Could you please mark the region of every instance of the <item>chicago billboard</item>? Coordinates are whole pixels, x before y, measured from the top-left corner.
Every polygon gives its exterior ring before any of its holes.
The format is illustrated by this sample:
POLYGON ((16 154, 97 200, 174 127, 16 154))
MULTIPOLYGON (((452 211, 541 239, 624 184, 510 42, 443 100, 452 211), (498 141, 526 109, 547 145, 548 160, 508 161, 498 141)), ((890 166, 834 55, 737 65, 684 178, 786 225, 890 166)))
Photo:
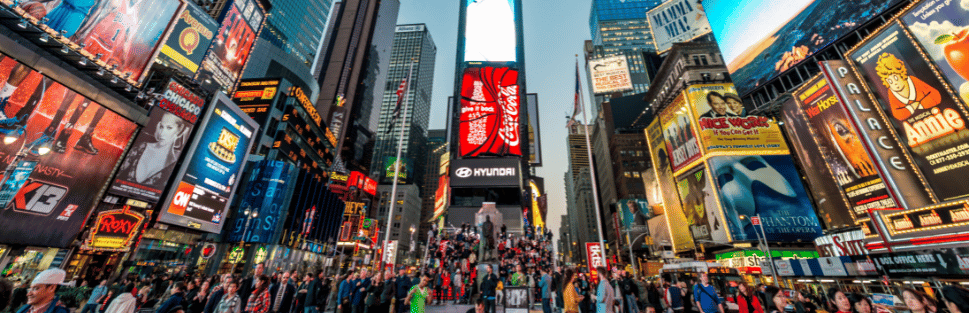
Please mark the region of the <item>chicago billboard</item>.
POLYGON ((172 79, 161 99, 151 110, 148 123, 135 140, 118 173, 109 189, 111 193, 127 197, 153 202, 157 202, 189 140, 189 136, 205 105, 202 98, 172 79))
POLYGON ((232 92, 248 60, 252 48, 261 29, 264 19, 264 12, 257 0, 235 0, 227 4, 221 26, 206 55, 202 61, 201 66, 195 79, 205 87, 213 89, 217 88, 227 92, 232 92))
POLYGON ((675 0, 671 1, 667 1, 647 12, 647 19, 650 24, 652 31, 654 43, 656 47, 656 51, 661 54, 670 49, 674 43, 687 42, 693 39, 707 34, 711 32, 711 28, 705 14, 702 9, 695 0, 675 0))
POLYGON ((215 32, 219 29, 219 24, 202 9, 191 1, 187 1, 187 6, 174 25, 167 40, 161 48, 161 52, 157 58, 161 64, 176 69, 189 76, 195 75, 206 52, 213 41, 215 32))
POLYGON ((17 61, 0 53, 0 83, 6 84, 3 107, 0 111, 7 122, 0 130, 4 137, 4 144, 0 145, 0 166, 9 167, 10 162, 18 162, 0 183, 0 235, 4 243, 67 248, 81 229, 117 164, 137 128, 136 124, 17 61))
POLYGON ((465 16, 464 51, 464 62, 474 61, 489 62, 517 62, 517 31, 516 0, 463 0, 465 16))
POLYGON ((218 92, 211 105, 193 144, 188 151, 188 156, 169 191, 169 196, 160 207, 159 222, 201 230, 206 232, 217 233, 221 230, 227 209, 249 154, 253 142, 252 136, 258 129, 258 124, 242 112, 226 95, 218 92))
POLYGON ((107 1, 20 1, 0 0, 9 6, 17 5, 15 11, 34 23, 43 24, 41 28, 50 33, 55 40, 62 40, 69 44, 80 45, 82 53, 108 69, 115 68, 119 76, 128 78, 130 82, 137 84, 147 71, 155 57, 159 44, 182 5, 181 1, 177 0, 107 1))
POLYGON ((520 88, 518 84, 519 72, 514 69, 503 67, 481 67, 465 69, 461 83, 461 89, 459 131, 459 149, 461 157, 473 157, 485 155, 502 156, 522 156, 520 124, 520 88))
POLYGON ((628 63, 625 55, 615 55, 602 58, 589 60, 588 63, 590 74, 592 78, 592 84, 593 92, 597 94, 631 90, 633 89, 628 63))
POLYGON ((697 126, 703 149, 708 153, 716 151, 729 153, 752 154, 788 154, 788 149, 778 126, 772 119, 765 116, 750 114, 737 94, 733 84, 706 84, 688 86, 686 93, 697 122, 697 126))

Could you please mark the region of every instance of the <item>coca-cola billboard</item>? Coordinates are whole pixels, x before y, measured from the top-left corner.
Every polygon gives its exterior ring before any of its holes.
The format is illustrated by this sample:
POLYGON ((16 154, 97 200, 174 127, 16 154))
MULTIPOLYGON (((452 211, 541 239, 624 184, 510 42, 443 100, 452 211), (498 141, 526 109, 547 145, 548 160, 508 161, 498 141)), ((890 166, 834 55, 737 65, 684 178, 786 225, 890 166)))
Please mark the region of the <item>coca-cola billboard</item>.
POLYGON ((507 67, 479 67, 466 69, 463 75, 461 87, 459 133, 460 142, 459 147, 461 157, 474 157, 483 155, 496 156, 521 156, 520 111, 520 99, 521 91, 518 82, 518 71, 507 67))

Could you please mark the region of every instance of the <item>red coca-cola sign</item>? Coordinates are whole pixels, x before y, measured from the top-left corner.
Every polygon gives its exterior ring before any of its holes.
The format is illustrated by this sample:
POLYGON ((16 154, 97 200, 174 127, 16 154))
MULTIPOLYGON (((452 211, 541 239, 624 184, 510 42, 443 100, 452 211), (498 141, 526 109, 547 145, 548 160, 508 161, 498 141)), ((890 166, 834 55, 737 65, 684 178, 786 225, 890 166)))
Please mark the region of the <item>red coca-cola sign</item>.
POLYGON ((521 140, 519 123, 521 91, 518 82, 519 72, 514 69, 503 67, 481 67, 465 69, 462 80, 460 106, 459 136, 460 140, 459 148, 461 157, 473 157, 481 155, 510 156, 521 156, 521 140))
POLYGON ((95 225, 91 228, 89 237, 84 246, 85 249, 96 250, 125 250, 129 248, 132 241, 140 230, 144 217, 143 215, 126 209, 106 211, 99 213, 95 225))

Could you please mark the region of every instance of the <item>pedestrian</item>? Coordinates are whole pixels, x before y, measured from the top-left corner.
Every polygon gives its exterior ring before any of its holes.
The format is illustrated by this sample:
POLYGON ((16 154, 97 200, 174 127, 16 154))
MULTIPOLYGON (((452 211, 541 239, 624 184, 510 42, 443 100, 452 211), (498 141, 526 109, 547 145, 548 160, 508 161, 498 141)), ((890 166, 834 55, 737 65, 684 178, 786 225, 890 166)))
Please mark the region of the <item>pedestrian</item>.
POLYGON ((260 263, 255 265, 253 275, 243 279, 240 285, 239 295, 242 302, 247 304, 249 303, 248 299, 256 288, 257 278, 263 275, 265 270, 264 264, 260 263))
MULTIPOLYGON (((677 284, 667 284, 664 294, 665 303, 668 310, 674 313, 684 313, 684 308, 683 301, 690 301, 690 299, 684 299, 682 292, 677 284)), ((708 313, 717 313, 715 312, 705 312, 708 313)))
POLYGON ((870 299, 864 295, 856 293, 851 293, 848 297, 852 305, 853 313, 875 313, 873 304, 870 299))
POLYGON ((27 295, 29 287, 29 284, 25 281, 18 283, 18 287, 13 290, 10 301, 10 305, 9 307, 13 310, 15 310, 27 302, 27 295))
POLYGON ((354 289, 352 299, 352 303, 351 305, 353 313, 363 313, 365 308, 364 301, 366 297, 367 293, 367 289, 371 283, 371 277, 369 276, 369 272, 365 269, 361 269, 360 276, 355 284, 356 286, 354 289))
POLYGON ((418 285, 411 288, 405 301, 410 304, 410 313, 425 313, 425 305, 430 304, 431 302, 428 286, 431 279, 429 276, 424 276, 418 285))
POLYGON ((392 308, 396 291, 396 281, 398 278, 394 276, 393 269, 389 269, 384 272, 384 285, 379 295, 378 302, 379 303, 375 312, 384 313, 393 312, 392 308))
POLYGON ((121 291, 119 295, 112 300, 105 310, 106 313, 133 313, 138 307, 138 301, 134 293, 137 289, 133 283, 128 283, 120 288, 121 291))
POLYGON ((655 312, 656 313, 664 313, 663 304, 660 286, 654 282, 650 282, 647 293, 647 300, 655 312))
POLYGON ((255 286, 246 303, 245 313, 268 313, 270 310, 272 302, 269 291, 269 287, 270 281, 268 276, 264 275, 255 276, 255 286))
POLYGON ((599 280, 596 297, 596 313, 613 313, 614 298, 615 296, 613 288, 610 283, 607 276, 610 273, 603 267, 597 268, 599 280))
MULTIPOLYGON (((796 301, 803 309, 804 313, 817 313, 817 307, 811 300, 809 294, 807 294, 805 290, 797 291, 796 301)), ((871 304, 866 296, 866 300, 871 304)))
POLYGON ((580 293, 579 287, 576 285, 577 279, 572 269, 566 269, 562 279, 566 284, 563 290, 563 299, 564 313, 580 313, 579 309, 579 305, 583 299, 580 293))
POLYGON ((155 313, 172 313, 177 306, 182 308, 186 307, 185 290, 187 290, 186 284, 182 282, 178 282, 173 284, 171 291, 171 296, 164 302, 159 306, 155 313))
POLYGON ((739 313, 765 313, 763 306, 759 298, 755 295, 753 290, 748 286, 746 282, 739 282, 737 290, 736 301, 739 307, 739 313))
POLYGON ((556 306, 561 312, 564 308, 564 287, 565 281, 563 281, 563 274, 561 266, 556 266, 555 270, 552 274, 552 287, 555 293, 555 300, 556 306))
POLYGON ((925 294, 916 290, 909 288, 905 288, 902 292, 903 301, 912 313, 934 313, 938 312, 937 302, 925 294))
POLYGON ((409 304, 406 300, 408 294, 410 290, 413 286, 413 281, 407 273, 403 267, 399 269, 398 277, 400 278, 396 281, 395 294, 395 313, 403 313, 409 311, 409 304))
POLYGON ((377 272, 371 280, 369 287, 367 288, 366 297, 364 301, 365 311, 363 312, 372 313, 387 313, 376 310, 380 303, 379 299, 382 293, 385 286, 382 273, 377 272))
POLYGON ((700 283, 693 286, 693 295, 696 306, 700 311, 700 313, 724 313, 723 303, 717 294, 716 288, 710 284, 708 274, 704 272, 699 273, 700 279, 700 283))
POLYGON ((541 300, 543 311, 543 313, 552 313, 552 307, 551 298, 553 289, 552 284, 552 280, 547 268, 541 268, 541 277, 539 281, 538 285, 541 290, 541 300))
POLYGON ((486 275, 482 280, 480 288, 481 292, 481 299, 484 300, 484 309, 486 313, 495 313, 496 307, 496 299, 497 287, 500 281, 494 273, 491 264, 485 265, 486 271, 486 275))
MULTIPOLYGON (((220 303, 225 295, 226 295, 231 284, 236 283, 234 277, 230 274, 225 274, 222 279, 220 285, 215 287, 208 298, 203 313, 211 313, 215 312, 216 308, 220 303)), ((236 284, 237 289, 239 284, 236 284)))
POLYGON ((280 274, 279 281, 272 285, 269 292, 271 296, 271 312, 276 313, 290 313, 292 308, 296 289, 292 282, 291 277, 289 272, 284 272, 280 274))
POLYGON ((239 290, 239 283, 238 283, 230 279, 223 281, 229 281, 226 288, 224 290, 224 294, 219 302, 214 309, 214 313, 242 313, 242 301, 238 294, 239 290))
POLYGON ((684 309, 682 310, 687 313, 693 313, 694 309, 693 301, 689 300, 694 298, 692 288, 693 284, 689 284, 684 281, 680 281, 677 285, 681 293, 682 299, 686 299, 683 302, 684 309))
POLYGON ((196 293, 189 299, 188 312, 193 313, 203 313, 208 297, 210 289, 210 281, 206 280, 207 281, 202 282, 196 293))
POLYGON ((959 287, 950 285, 942 288, 942 299, 945 300, 947 307, 950 313, 969 313, 969 290, 959 287))
POLYGON ((81 313, 95 312, 98 310, 98 306, 104 299, 108 292, 107 284, 107 280, 102 280, 98 286, 93 289, 91 295, 81 311, 81 313))
POLYGON ((638 300, 639 302, 639 289, 633 277, 633 275, 627 272, 622 282, 622 291, 625 302, 626 307, 625 309, 627 313, 639 313, 638 300))
MULTIPOLYGON (((784 313, 787 305, 787 301, 782 291, 778 288, 774 286, 767 286, 765 289, 765 295, 770 301, 766 303, 767 305, 765 309, 767 313, 784 313)), ((846 296, 844 300, 847 300, 846 296)), ((850 310, 850 305, 848 309, 850 310)))
POLYGON ((356 284, 355 273, 350 272, 340 284, 338 289, 338 307, 339 313, 350 313, 351 311, 350 306, 353 294, 354 289, 356 284))
POLYGON ((64 283, 66 272, 59 268, 51 268, 38 273, 31 283, 26 295, 26 303, 16 312, 21 313, 69 313, 69 310, 59 303, 59 299, 56 295, 57 288, 64 283))
MULTIPOLYGON (((836 288, 830 288, 827 294, 828 300, 829 312, 846 313, 852 313, 852 306, 850 300, 846 294, 840 290, 836 288)), ((903 291, 903 298, 905 293, 903 291)))

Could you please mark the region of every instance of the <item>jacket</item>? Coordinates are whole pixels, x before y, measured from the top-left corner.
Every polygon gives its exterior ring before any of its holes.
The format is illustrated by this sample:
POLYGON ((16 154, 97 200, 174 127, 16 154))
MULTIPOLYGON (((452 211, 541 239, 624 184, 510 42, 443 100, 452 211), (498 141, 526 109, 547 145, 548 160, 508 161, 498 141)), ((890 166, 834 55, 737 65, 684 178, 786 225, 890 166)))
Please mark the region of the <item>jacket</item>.
POLYGON ((338 296, 337 303, 341 305, 345 298, 347 302, 351 300, 349 299, 352 295, 352 285, 356 284, 351 280, 347 279, 340 282, 338 289, 338 296))
POLYGON ((746 297, 742 295, 739 291, 737 294, 736 300, 739 307, 739 313, 765 313, 761 303, 759 297, 754 294, 750 294, 750 295, 746 297), (750 311, 749 306, 753 306, 754 309, 753 312, 750 311), (748 305, 748 299, 746 298, 750 298, 749 303, 748 305))
POLYGON ((158 309, 154 312, 159 313, 169 313, 169 311, 177 306, 181 306, 186 309, 188 307, 184 305, 185 301, 184 294, 183 292, 179 292, 171 295, 172 296, 158 307, 158 309))
POLYGON ((398 277, 396 281, 396 285, 395 290, 396 294, 395 297, 398 301, 396 302, 401 303, 402 300, 406 298, 409 292, 413 285, 413 281, 409 277, 406 276, 402 277, 398 277))
POLYGON ((481 292, 481 297, 486 298, 496 297, 496 289, 499 281, 497 276, 493 272, 492 274, 486 275, 483 279, 480 286, 481 292))
POLYGON ((551 292, 552 288, 551 283, 551 277, 547 274, 543 275, 542 275, 541 279, 538 284, 538 285, 541 289, 541 298, 544 299, 550 299, 552 294, 551 292))
POLYGON ((683 308, 683 300, 680 288, 674 286, 670 286, 672 287, 667 288, 665 297, 666 303, 670 308, 674 309, 678 309, 683 308))
POLYGON ((281 302, 279 311, 275 312, 289 312, 293 304, 293 301, 296 290, 295 286, 287 281, 285 284, 281 283, 276 283, 270 287, 270 299, 271 304, 270 308, 271 312, 276 306, 276 302, 279 291, 281 287, 284 288, 284 293, 281 302))
MULTIPOLYGON (((62 306, 58 306, 57 304, 59 301, 59 297, 55 297, 45 312, 46 313, 71 313, 68 309, 62 306)), ((32 306, 27 304, 21 307, 16 313, 29 313, 32 306)))
POLYGON ((137 299, 130 293, 122 293, 115 298, 106 309, 105 313, 134 313, 138 306, 137 299))
POLYGON ((310 307, 319 306, 325 303, 325 299, 319 295, 322 288, 322 284, 318 278, 314 278, 314 279, 308 282, 307 291, 305 296, 305 300, 304 307, 310 307))
POLYGON ((354 289, 351 303, 353 306, 362 305, 365 298, 367 294, 367 290, 371 284, 370 278, 365 279, 356 281, 359 282, 359 286, 356 286, 354 289))
POLYGON ((210 295, 208 300, 202 313, 213 313, 221 300, 225 293, 224 288, 219 288, 214 291, 210 295))

